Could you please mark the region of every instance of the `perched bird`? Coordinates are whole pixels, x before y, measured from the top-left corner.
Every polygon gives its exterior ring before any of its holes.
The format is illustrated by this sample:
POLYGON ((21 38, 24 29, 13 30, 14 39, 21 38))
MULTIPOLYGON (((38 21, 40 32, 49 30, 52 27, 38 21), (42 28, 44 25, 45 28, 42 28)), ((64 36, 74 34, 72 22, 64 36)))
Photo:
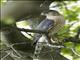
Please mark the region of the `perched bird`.
MULTIPOLYGON (((58 32, 61 28, 62 27, 64 26, 65 22, 64 17, 57 11, 53 10, 49 10, 47 11, 42 13, 41 15, 43 15, 47 17, 42 21, 41 22, 37 27, 36 30, 47 31, 49 32, 49 36, 52 37, 53 37, 54 34, 58 32)), ((36 33, 33 40, 33 45, 37 43, 37 42, 40 38, 42 35, 37 33, 36 33)))

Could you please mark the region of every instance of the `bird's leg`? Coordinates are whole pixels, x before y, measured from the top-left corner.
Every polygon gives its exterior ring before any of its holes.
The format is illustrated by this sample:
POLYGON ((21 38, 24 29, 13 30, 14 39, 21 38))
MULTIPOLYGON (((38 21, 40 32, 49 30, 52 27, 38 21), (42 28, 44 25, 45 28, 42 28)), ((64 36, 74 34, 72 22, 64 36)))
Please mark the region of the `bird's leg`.
POLYGON ((34 60, 36 59, 39 60, 40 53, 43 47, 46 42, 45 41, 45 36, 42 36, 38 41, 35 47, 35 49, 33 57, 34 60))

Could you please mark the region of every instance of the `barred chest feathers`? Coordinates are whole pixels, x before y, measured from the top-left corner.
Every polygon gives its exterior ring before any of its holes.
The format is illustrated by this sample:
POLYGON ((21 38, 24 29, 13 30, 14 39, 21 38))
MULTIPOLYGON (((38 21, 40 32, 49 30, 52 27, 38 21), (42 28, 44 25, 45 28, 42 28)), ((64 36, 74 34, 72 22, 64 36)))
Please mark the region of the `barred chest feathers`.
POLYGON ((51 18, 50 16, 51 21, 52 20, 54 20, 54 25, 49 31, 49 35, 51 36, 58 32, 65 24, 65 21, 63 16, 61 15, 57 15, 59 16, 55 16, 51 18))

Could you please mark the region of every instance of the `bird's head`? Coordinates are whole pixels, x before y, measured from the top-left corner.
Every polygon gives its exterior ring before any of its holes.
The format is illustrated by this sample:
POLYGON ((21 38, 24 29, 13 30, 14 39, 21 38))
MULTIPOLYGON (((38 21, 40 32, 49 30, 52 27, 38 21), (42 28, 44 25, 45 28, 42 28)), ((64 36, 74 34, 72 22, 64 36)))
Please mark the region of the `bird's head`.
POLYGON ((50 19, 54 19, 56 17, 62 15, 57 11, 53 10, 50 10, 46 11, 41 13, 43 14, 40 14, 46 16, 46 18, 50 19))

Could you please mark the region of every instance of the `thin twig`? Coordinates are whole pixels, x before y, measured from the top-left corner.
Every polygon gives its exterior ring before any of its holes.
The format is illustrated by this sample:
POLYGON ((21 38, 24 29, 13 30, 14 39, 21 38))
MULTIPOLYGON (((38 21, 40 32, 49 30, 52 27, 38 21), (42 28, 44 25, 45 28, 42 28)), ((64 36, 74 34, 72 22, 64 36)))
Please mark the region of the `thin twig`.
POLYGON ((80 57, 80 54, 76 52, 74 48, 71 48, 72 52, 76 55, 80 57))
POLYGON ((10 52, 8 53, 2 58, 0 59, 3 60, 4 59, 11 54, 10 52))

